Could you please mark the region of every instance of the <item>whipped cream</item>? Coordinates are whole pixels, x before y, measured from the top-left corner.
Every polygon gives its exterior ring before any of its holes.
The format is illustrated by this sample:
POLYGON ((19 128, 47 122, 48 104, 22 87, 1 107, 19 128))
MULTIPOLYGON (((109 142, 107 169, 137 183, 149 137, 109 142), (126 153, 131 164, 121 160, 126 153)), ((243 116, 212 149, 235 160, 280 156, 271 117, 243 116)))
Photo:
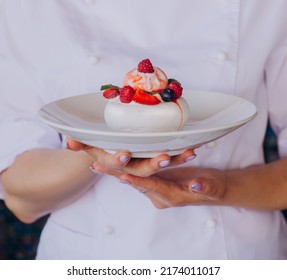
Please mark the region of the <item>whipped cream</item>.
POLYGON ((188 119, 190 115, 190 109, 185 99, 181 97, 174 102, 162 102, 156 105, 145 105, 134 102, 128 103, 121 103, 118 98, 110 99, 106 106, 104 114, 105 121, 108 127, 114 131, 135 132, 165 132, 181 130, 188 119))
POLYGON ((143 73, 138 71, 137 68, 132 69, 132 70, 127 73, 124 79, 124 85, 128 85, 134 88, 134 89, 139 88, 148 91, 156 91, 162 89, 166 87, 168 82, 168 79, 164 71, 157 67, 154 67, 154 72, 152 73, 143 73))

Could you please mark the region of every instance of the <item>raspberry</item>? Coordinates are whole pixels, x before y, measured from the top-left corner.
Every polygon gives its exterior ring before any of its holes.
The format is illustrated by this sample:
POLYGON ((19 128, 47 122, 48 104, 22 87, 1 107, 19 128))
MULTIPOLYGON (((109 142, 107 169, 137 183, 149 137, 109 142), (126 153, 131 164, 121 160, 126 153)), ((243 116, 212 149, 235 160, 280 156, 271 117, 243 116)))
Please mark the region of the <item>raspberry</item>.
POLYGON ((114 98, 119 95, 120 91, 118 88, 108 88, 110 89, 106 89, 103 93, 103 96, 108 99, 110 99, 114 98))
POLYGON ((173 81, 169 84, 168 84, 167 88, 172 89, 174 91, 176 98, 176 99, 180 98, 181 94, 182 96, 183 89, 179 83, 175 81, 173 81))
POLYGON ((120 101, 123 103, 130 103, 133 99, 134 93, 135 95, 135 90, 130 86, 124 86, 120 91, 120 101))
POLYGON ((142 73, 153 73, 154 71, 153 65, 152 64, 149 59, 145 59, 140 62, 139 63, 137 69, 137 70, 142 73))

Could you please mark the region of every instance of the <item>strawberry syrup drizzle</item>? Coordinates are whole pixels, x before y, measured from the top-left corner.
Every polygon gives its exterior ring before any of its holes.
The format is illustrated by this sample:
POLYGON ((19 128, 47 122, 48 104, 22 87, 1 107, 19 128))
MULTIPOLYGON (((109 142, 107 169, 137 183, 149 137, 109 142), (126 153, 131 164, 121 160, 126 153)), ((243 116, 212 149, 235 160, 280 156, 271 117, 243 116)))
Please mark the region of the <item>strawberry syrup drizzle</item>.
POLYGON ((179 108, 181 112, 181 121, 179 129, 180 128, 181 128, 183 124, 183 112, 182 108, 178 102, 177 101, 177 100, 172 101, 177 104, 176 105, 179 107, 179 108))

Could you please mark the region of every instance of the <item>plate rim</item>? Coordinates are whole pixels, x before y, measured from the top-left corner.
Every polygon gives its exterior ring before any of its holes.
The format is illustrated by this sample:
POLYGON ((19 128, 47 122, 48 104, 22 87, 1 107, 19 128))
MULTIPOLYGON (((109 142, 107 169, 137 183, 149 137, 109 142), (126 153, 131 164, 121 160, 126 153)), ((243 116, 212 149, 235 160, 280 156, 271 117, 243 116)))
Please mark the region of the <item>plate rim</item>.
POLYGON ((56 123, 50 120, 45 117, 45 108, 54 103, 75 97, 78 97, 95 94, 99 94, 101 92, 88 93, 80 95, 75 95, 55 100, 44 105, 39 109, 38 114, 40 120, 56 129, 56 128, 73 132, 92 135, 110 136, 117 137, 146 137, 150 138, 155 137, 168 137, 181 136, 195 134, 205 132, 210 132, 227 129, 234 127, 239 127, 252 120, 257 115, 258 111, 255 105, 250 101, 241 97, 225 93, 214 91, 190 90, 185 91, 196 92, 202 94, 206 93, 209 94, 213 94, 215 93, 224 96, 228 96, 236 99, 243 102, 248 103, 249 106, 253 107, 253 112, 250 116, 239 121, 227 124, 223 126, 218 126, 214 128, 189 130, 172 131, 164 132, 135 132, 113 131, 99 130, 83 128, 79 128, 67 125, 56 123))

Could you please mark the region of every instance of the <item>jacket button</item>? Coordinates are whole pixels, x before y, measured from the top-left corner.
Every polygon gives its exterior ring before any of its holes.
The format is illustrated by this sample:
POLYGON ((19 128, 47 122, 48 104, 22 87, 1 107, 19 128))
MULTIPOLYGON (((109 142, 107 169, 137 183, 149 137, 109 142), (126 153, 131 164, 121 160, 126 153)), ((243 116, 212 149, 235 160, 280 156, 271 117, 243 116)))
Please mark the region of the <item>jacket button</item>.
POLYGON ((98 57, 94 55, 90 56, 90 59, 89 60, 92 65, 94 65, 98 64, 99 60, 100 60, 99 57, 98 57))
POLYGON ((228 54, 224 52, 219 52, 217 55, 217 59, 220 61, 226 61, 228 58, 228 54))
POLYGON ((113 226, 111 225, 105 225, 103 229, 104 234, 107 235, 113 234, 115 230, 113 226))
POLYGON ((91 6, 91 5, 95 4, 95 0, 85 0, 86 5, 91 6))
POLYGON ((206 226, 209 228, 215 228, 216 226, 216 221, 212 219, 210 219, 206 221, 206 226))
POLYGON ((216 143, 215 141, 210 141, 212 142, 209 142, 205 145, 206 147, 211 149, 215 148, 217 144, 216 143))

